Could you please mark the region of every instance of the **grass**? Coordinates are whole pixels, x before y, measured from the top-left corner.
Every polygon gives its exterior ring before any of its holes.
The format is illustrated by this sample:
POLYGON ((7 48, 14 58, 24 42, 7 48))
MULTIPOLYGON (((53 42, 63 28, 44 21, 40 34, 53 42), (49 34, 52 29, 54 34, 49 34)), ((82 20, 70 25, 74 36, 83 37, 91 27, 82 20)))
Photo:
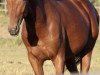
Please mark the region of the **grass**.
POLYGON ((5 46, 9 47, 13 46, 12 47, 14 46, 18 46, 22 45, 22 41, 20 37, 16 37, 18 38, 12 38, 14 39, 8 38, 0 38, 1 42, 0 40, 0 47, 2 48, 3 47, 7 47, 5 46))
POLYGON ((8 19, 7 15, 3 12, 0 12, 0 26, 5 25, 9 24, 8 23, 8 19))
POLYGON ((100 6, 100 0, 96 0, 96 3, 93 4, 96 6, 100 6))

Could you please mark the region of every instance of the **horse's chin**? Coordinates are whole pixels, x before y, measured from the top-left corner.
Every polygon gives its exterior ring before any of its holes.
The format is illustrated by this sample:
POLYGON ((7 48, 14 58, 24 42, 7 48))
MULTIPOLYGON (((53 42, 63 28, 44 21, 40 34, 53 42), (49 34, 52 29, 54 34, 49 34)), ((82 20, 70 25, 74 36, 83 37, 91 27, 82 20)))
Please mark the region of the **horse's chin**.
POLYGON ((11 36, 18 36, 20 28, 17 24, 16 28, 12 29, 9 29, 9 32, 11 36))

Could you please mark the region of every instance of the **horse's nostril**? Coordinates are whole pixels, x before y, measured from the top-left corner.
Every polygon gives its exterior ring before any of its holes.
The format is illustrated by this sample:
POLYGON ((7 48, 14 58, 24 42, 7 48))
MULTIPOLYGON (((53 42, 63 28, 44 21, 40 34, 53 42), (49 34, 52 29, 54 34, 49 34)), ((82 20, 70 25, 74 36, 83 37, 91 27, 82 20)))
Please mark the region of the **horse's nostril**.
POLYGON ((10 29, 9 31, 11 35, 16 33, 16 29, 10 29))
POLYGON ((15 30, 16 29, 17 32, 19 30, 19 26, 16 26, 15 30))
POLYGON ((15 28, 13 29, 11 29, 11 31, 15 31, 17 29, 15 28))

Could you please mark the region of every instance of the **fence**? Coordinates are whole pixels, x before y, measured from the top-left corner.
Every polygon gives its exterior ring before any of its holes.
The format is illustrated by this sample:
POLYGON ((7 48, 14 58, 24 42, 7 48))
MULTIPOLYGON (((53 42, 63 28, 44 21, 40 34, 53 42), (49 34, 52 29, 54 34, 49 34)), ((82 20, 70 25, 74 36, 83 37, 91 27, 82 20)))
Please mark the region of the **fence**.
POLYGON ((7 0, 4 0, 0 2, 0 12, 5 12, 6 13, 7 12, 6 1, 7 0))

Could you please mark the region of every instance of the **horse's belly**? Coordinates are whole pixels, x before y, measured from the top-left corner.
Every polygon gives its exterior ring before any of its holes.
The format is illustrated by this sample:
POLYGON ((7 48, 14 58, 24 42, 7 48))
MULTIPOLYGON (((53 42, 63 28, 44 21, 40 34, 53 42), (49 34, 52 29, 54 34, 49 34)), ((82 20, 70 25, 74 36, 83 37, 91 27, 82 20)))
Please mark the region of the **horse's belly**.
POLYGON ((88 18, 87 16, 87 20, 84 16, 81 15, 79 11, 77 11, 73 13, 72 11, 68 10, 69 12, 66 11, 66 13, 61 12, 63 13, 61 13, 62 17, 62 24, 64 27, 66 32, 66 36, 69 44, 69 47, 74 54, 76 54, 81 51, 87 42, 90 31, 90 25, 88 20, 87 22, 88 18))
POLYGON ((68 39, 70 48, 73 53, 76 54, 82 50, 83 50, 83 49, 86 44, 88 40, 88 30, 86 34, 86 32, 82 32, 75 30, 77 31, 69 34, 71 35, 68 35, 68 39))

